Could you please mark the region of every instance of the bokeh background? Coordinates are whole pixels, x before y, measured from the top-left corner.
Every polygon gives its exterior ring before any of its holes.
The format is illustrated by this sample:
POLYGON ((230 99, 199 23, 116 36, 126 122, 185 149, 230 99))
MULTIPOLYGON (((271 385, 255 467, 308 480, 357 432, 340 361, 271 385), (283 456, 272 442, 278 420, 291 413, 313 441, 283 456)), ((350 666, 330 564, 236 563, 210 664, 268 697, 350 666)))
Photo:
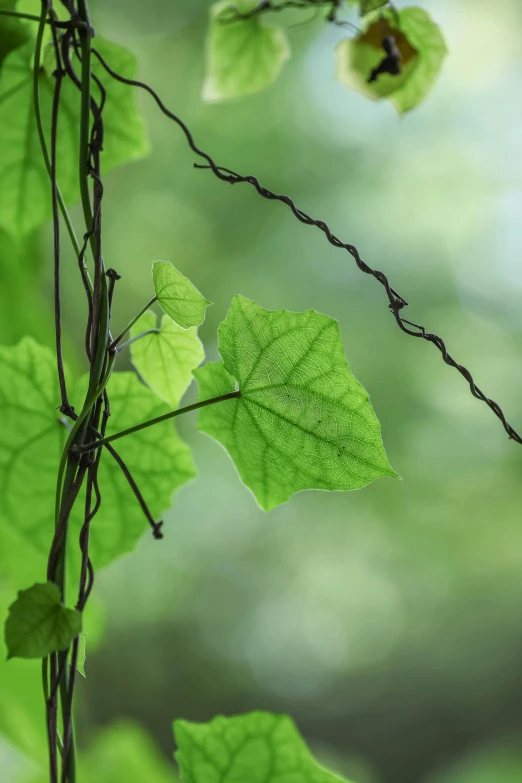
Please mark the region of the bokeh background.
MULTIPOLYGON (((92 635, 87 641, 87 679, 79 684, 79 724, 83 745, 91 748, 92 781, 102 780, 101 767, 118 755, 110 781, 153 779, 133 758, 142 744, 157 766, 157 780, 175 780, 171 720, 176 717, 198 720, 262 708, 292 714, 318 759, 359 783, 514 783, 522 780, 522 452, 430 345, 405 337, 395 326, 382 289, 343 252, 328 245, 319 231, 299 224, 283 205, 262 201, 248 185, 229 186, 192 167, 194 158, 177 128, 156 111, 151 99, 138 95, 150 132, 152 155, 106 177, 104 256, 123 275, 115 319, 116 332, 144 304, 153 259, 171 260, 215 303, 201 331, 209 359, 216 356, 216 329, 236 291, 268 308, 317 309, 338 319, 351 369, 371 393, 391 463, 404 480, 381 480, 353 494, 306 492, 267 515, 258 510, 221 447, 196 431, 194 417, 183 421, 179 429, 193 448, 200 477, 177 494, 161 545, 146 535, 137 550, 98 575, 92 635), (130 767, 122 778, 122 757, 130 767)), ((334 80, 334 46, 347 31, 312 23, 290 32, 293 55, 273 89, 237 103, 207 106, 200 101, 208 4, 205 0, 91 0, 95 28, 136 52, 140 73, 189 124, 198 140, 221 164, 258 177, 275 191, 290 193, 305 210, 327 220, 337 235, 357 245, 367 262, 385 271, 410 304, 409 317, 443 336, 455 357, 471 368, 479 384, 522 426, 522 230, 522 6, 518 0, 420 0, 443 28, 450 51, 441 76, 424 105, 400 119, 388 103, 373 104, 334 80)), ((47 227, 22 247, 0 236, 0 326, 2 342, 13 343, 26 333, 51 343, 51 234, 47 227)), ((25 780, 33 766, 25 749, 37 745, 41 695, 26 694, 26 711, 37 718, 31 731, 21 710, 19 743, 0 740, 0 780, 25 780)), ((80 289, 72 260, 65 275, 64 318, 68 360, 81 369, 80 289)), ((13 684, 5 663, 0 663, 0 679, 7 691, 13 684)), ((2 585, 5 602, 12 599, 11 585, 2 585)))

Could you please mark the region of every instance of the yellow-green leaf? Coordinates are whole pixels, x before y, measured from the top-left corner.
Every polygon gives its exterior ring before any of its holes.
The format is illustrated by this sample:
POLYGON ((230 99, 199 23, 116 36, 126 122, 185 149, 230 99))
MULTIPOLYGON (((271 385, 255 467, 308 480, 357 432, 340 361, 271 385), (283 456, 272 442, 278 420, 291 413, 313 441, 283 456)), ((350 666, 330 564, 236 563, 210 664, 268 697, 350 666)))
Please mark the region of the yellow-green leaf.
POLYGON ((204 320, 206 307, 210 305, 210 301, 205 299, 191 282, 169 262, 155 261, 152 268, 153 280, 157 299, 164 312, 176 323, 185 329, 195 326, 199 326, 204 320))
POLYGON ((364 20, 361 33, 354 38, 341 40, 336 50, 336 78, 349 88, 375 100, 387 98, 401 114, 416 107, 428 93, 439 73, 448 51, 440 29, 425 9, 417 7, 407 7, 396 12, 389 9, 369 14, 364 20), (400 53, 400 73, 395 75, 385 72, 379 74, 374 81, 368 82, 372 71, 386 60, 387 54, 383 47, 383 39, 392 37, 400 53))
POLYGON ((173 408, 177 407, 192 378, 192 372, 204 359, 203 347, 197 335, 197 328, 184 329, 174 322, 166 315, 162 318, 160 328, 156 329, 156 314, 148 310, 132 328, 131 337, 136 338, 141 334, 157 329, 133 342, 131 346, 132 363, 146 384, 163 400, 173 408))
POLYGON ((389 465, 382 443, 379 423, 364 389, 351 373, 345 358, 337 321, 316 312, 267 311, 244 297, 236 296, 219 331, 219 348, 223 362, 207 364, 194 372, 200 386, 200 401, 234 391, 237 383, 242 396, 201 409, 198 418, 199 428, 219 441, 230 454, 243 481, 252 491, 261 507, 266 510, 286 501, 296 492, 307 489, 348 490, 359 488, 382 476, 397 476, 389 465))
MULTIPOLYGON (((211 6, 210 13, 210 22, 206 46, 206 72, 202 95, 204 101, 211 102, 226 101, 244 97, 263 90, 276 81, 284 64, 290 57, 290 49, 286 34, 282 28, 266 26, 261 15, 242 20, 230 20, 230 12, 235 5, 228 0, 224 0, 211 6)), ((242 11, 252 8, 255 3, 251 1, 242 5, 242 11)))

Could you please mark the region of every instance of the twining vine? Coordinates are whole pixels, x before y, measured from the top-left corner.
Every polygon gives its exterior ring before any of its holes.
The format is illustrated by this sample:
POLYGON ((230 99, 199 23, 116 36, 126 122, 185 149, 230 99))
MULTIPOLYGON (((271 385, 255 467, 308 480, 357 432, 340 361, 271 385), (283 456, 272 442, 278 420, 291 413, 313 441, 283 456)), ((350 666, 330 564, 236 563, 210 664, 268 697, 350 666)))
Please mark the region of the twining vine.
MULTIPOLYGON (((50 783, 76 783, 76 762, 73 707, 82 615, 92 591, 95 576, 90 554, 90 529, 104 501, 98 473, 104 447, 119 467, 156 538, 161 540, 163 522, 156 520, 128 465, 111 443, 194 410, 200 410, 200 428, 223 443, 238 466, 239 473, 265 511, 286 500, 296 491, 308 488, 353 489, 381 476, 395 476, 382 447, 379 425, 366 394, 347 367, 335 321, 316 313, 268 312, 243 297, 236 297, 219 332, 222 361, 195 370, 201 393, 199 401, 107 435, 111 406, 108 387, 118 354, 148 336, 161 336, 163 327, 134 331, 156 301, 182 330, 198 327, 208 302, 172 265, 156 262, 153 272, 156 293, 116 338, 110 332, 111 313, 120 275, 106 266, 103 253, 103 181, 104 113, 108 97, 103 83, 92 70, 96 59, 112 80, 147 91, 163 114, 180 127, 192 152, 205 162, 193 164, 198 169, 210 170, 219 180, 230 184, 249 183, 263 199, 284 203, 301 223, 318 228, 330 244, 348 252, 362 272, 373 277, 384 288, 395 323, 406 334, 433 344, 447 365, 457 370, 467 381, 472 395, 486 404, 502 424, 509 438, 522 445, 522 436, 511 426, 499 404, 487 396, 477 385, 470 371, 451 356, 442 338, 403 316, 408 301, 393 288, 386 274, 366 264, 356 247, 333 234, 327 223, 306 213, 289 197, 266 188, 255 176, 240 174, 217 163, 212 156, 198 146, 187 124, 166 106, 151 86, 117 72, 93 43, 94 34, 87 0, 61 0, 69 18, 61 20, 51 0, 43 0, 40 17, 5 9, 0 14, 37 22, 33 87, 34 115, 44 160, 50 179, 53 237, 55 347, 61 421, 66 437, 58 469, 53 534, 47 560, 47 585, 37 585, 19 594, 5 629, 10 655, 42 658, 42 678, 45 697, 50 783), (89 366, 87 390, 80 410, 73 407, 63 359, 61 299, 61 215, 75 251, 88 310, 84 344, 89 366), (60 174, 59 124, 63 87, 69 81, 77 90, 80 102, 78 178, 85 227, 80 245, 59 186, 60 174), (83 491, 85 497, 79 536, 80 566, 75 611, 66 609, 66 567, 71 513, 83 491), (40 95, 40 75, 45 31, 50 27, 55 79, 49 130, 43 126, 40 95), (22 639, 27 607, 45 624, 38 612, 45 605, 56 619, 52 638, 44 651, 22 639), (289 336, 303 349, 298 361, 288 357, 283 380, 275 380, 273 345, 289 336), (353 413, 357 411, 367 442, 357 433, 357 450, 354 446, 353 413), (250 463, 268 454, 263 470, 250 463), (249 455, 240 443, 257 444, 249 455), (268 418, 274 422, 269 432, 263 429, 268 418), (307 460, 311 451, 317 461, 307 460)), ((266 0, 245 13, 231 7, 231 14, 220 21, 231 25, 286 8, 327 7, 327 21, 336 21, 341 1, 313 0, 276 4, 266 0)))

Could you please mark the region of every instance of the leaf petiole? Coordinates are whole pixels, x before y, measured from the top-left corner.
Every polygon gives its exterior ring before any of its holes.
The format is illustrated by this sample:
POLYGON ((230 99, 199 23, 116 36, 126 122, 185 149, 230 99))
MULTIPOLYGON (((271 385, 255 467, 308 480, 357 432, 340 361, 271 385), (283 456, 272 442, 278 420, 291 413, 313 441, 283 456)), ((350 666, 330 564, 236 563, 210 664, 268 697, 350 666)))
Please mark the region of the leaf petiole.
POLYGON ((153 303, 157 301, 157 296, 155 295, 139 312, 128 324, 125 328, 110 344, 107 349, 109 353, 114 352, 116 348, 121 341, 126 335, 134 325, 149 308, 153 303))
POLYGON ((70 450, 72 453, 81 454, 97 449, 123 437, 192 411, 215 404, 240 397, 242 393, 238 390, 228 393, 184 407, 147 421, 97 441, 79 446, 73 446, 70 450))
POLYGON ((144 331, 132 338, 121 344, 117 349, 116 353, 118 354, 128 347, 132 344, 146 336, 153 334, 158 334, 162 331, 158 328, 153 328, 144 331))

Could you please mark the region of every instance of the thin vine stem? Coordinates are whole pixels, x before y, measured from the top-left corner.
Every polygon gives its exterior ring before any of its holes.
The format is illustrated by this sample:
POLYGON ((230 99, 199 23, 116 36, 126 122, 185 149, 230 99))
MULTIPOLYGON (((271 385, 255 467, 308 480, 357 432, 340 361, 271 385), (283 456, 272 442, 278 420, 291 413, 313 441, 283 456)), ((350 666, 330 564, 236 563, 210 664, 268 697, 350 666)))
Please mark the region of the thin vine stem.
MULTIPOLYGON (((0 16, 6 16, 16 18, 20 20, 38 22, 40 21, 40 16, 33 14, 22 12, 6 9, 0 9, 0 16)), ((57 28, 66 29, 76 28, 80 29, 84 24, 79 20, 73 20, 61 21, 58 19, 53 20, 46 20, 46 24, 52 25, 57 28)))
POLYGON ((134 325, 147 311, 157 300, 157 296, 153 296, 147 303, 131 321, 127 325, 123 331, 112 341, 108 347, 109 353, 115 350, 123 338, 124 338, 134 325))
POLYGON ((239 390, 222 395, 184 407, 147 421, 97 441, 80 446, 72 447, 71 452, 77 454, 82 454, 107 445, 121 438, 126 436, 153 426, 160 423, 190 412, 205 407, 233 399, 241 397, 241 392, 239 390))
MULTIPOLYGON (((46 24, 55 24, 54 18, 49 20, 45 18, 50 11, 46 0, 43 0, 42 7, 45 11, 45 15, 43 18, 30 15, 24 15, 40 22, 35 43, 35 63, 33 75, 33 96, 37 131, 45 165, 49 175, 52 181, 51 159, 48 150, 44 132, 40 106, 40 67, 43 36, 46 24)), ((80 244, 77 238, 72 220, 69 213, 64 199, 58 184, 56 182, 56 193, 59 207, 62 214, 72 245, 77 256, 80 256, 80 244)), ((7 15, 18 15, 14 12, 7 15)))
POLYGON ((132 338, 119 345, 117 349, 118 354, 125 350, 131 345, 136 342, 142 339, 142 338, 151 334, 159 334, 162 330, 158 328, 153 328, 144 331, 132 338))

